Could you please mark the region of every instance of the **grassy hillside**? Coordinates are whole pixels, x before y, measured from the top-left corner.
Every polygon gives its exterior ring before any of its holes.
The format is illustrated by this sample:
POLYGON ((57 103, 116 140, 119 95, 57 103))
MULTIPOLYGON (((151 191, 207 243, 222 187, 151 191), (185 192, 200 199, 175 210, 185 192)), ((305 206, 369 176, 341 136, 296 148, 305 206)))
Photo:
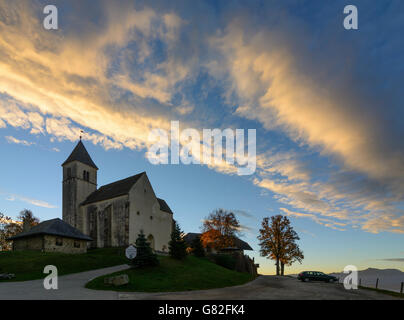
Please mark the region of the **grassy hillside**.
MULTIPOLYGON (((14 273, 17 277, 9 281, 20 281, 38 279, 46 276, 43 272, 45 265, 56 265, 59 275, 81 272, 96 269, 129 263, 125 256, 123 248, 106 248, 104 249, 98 249, 90 250, 86 253, 82 254, 44 253, 36 251, 12 251, 0 252, 0 273, 14 273)), ((6 280, 0 280, 1 282, 6 280)))
POLYGON ((86 287, 92 289, 121 291, 160 292, 198 290, 205 289, 218 288, 243 284, 254 279, 250 274, 233 271, 226 269, 211 262, 205 258, 198 258, 193 256, 189 256, 183 261, 175 260, 169 257, 159 257, 160 262, 160 266, 143 269, 131 269, 111 274, 113 275, 124 274, 128 274, 130 283, 119 287, 104 284, 104 278, 112 275, 99 277, 89 282, 86 287))

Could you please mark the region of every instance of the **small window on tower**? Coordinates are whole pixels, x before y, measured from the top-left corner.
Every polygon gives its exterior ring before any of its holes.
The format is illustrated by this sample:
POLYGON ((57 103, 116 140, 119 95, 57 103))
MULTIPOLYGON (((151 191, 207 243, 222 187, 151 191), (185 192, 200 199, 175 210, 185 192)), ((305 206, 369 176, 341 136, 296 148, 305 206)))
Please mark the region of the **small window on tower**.
POLYGON ((83 172, 83 180, 88 181, 89 181, 89 172, 85 170, 83 172))
POLYGON ((71 168, 67 168, 67 178, 71 178, 72 174, 71 168))

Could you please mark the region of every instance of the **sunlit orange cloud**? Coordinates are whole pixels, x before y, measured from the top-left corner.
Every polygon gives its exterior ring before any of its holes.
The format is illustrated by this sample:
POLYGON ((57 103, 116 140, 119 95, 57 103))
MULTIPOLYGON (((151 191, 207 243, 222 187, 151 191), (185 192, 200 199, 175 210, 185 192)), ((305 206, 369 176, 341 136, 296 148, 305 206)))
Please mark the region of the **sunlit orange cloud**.
MULTIPOLYGON (((391 195, 376 194, 362 189, 356 192, 341 190, 329 183, 309 180, 316 178, 300 168, 297 159, 271 163, 265 173, 276 173, 284 177, 284 180, 266 179, 262 177, 254 180, 255 184, 275 193, 275 198, 296 208, 310 212, 307 217, 313 218, 312 213, 349 220, 354 224, 360 224, 364 230, 372 232, 388 231, 400 233, 404 232, 403 212, 394 205, 399 200, 404 189, 404 158, 402 153, 394 152, 386 155, 384 140, 377 136, 380 132, 377 116, 368 114, 365 118, 361 107, 370 101, 361 101, 361 97, 348 90, 344 94, 320 81, 321 77, 316 77, 316 65, 312 66, 313 74, 303 73, 298 62, 303 53, 292 46, 297 37, 290 34, 279 35, 274 31, 266 30, 247 35, 245 25, 239 21, 229 25, 224 33, 211 38, 211 42, 224 56, 222 63, 213 63, 211 67, 212 73, 220 77, 227 74, 230 84, 228 97, 231 92, 236 93, 240 100, 240 106, 236 111, 238 115, 261 122, 267 130, 282 130, 298 143, 320 151, 321 155, 331 156, 346 170, 353 170, 390 187, 391 195), (337 204, 345 200, 345 205, 337 204)), ((267 160, 263 157, 258 159, 262 168, 267 160)))
MULTIPOLYGON (((110 78, 106 76, 106 70, 109 65, 109 57, 104 53, 107 46, 125 47, 130 40, 136 40, 136 30, 145 36, 155 37, 160 36, 152 33, 151 23, 153 18, 167 22, 166 31, 161 30, 160 35, 165 39, 175 40, 175 32, 182 21, 173 14, 158 16, 151 8, 138 11, 112 7, 108 9, 108 25, 103 32, 92 33, 76 38, 46 31, 34 16, 34 8, 27 2, 16 2, 11 5, 2 4, 2 10, 18 17, 19 24, 7 24, 0 22, 1 33, 0 46, 3 58, 0 63, 0 86, 3 92, 12 97, 7 105, 2 101, 2 127, 5 121, 14 126, 26 126, 31 123, 33 133, 40 133, 45 122, 44 117, 48 117, 46 124, 47 132, 58 137, 71 140, 79 128, 72 127, 68 119, 72 120, 80 125, 100 133, 87 138, 95 143, 99 142, 108 148, 141 148, 147 146, 150 127, 168 128, 168 113, 159 114, 148 111, 146 105, 131 109, 128 105, 118 104, 114 105, 113 99, 109 94, 112 85, 127 90, 140 97, 152 97, 163 103, 168 101, 172 92, 171 88, 187 74, 186 67, 176 68, 176 64, 168 61, 159 68, 166 70, 166 78, 149 72, 144 83, 129 83, 125 75, 110 78)), ((148 48, 144 48, 144 55, 147 55, 148 48)))
POLYGON ((339 156, 345 165, 360 172, 363 172, 375 178, 390 178, 399 176, 404 177, 404 163, 403 158, 392 157, 386 158, 380 149, 374 131, 377 126, 377 121, 369 116, 365 118, 355 107, 351 93, 347 92, 345 96, 337 96, 340 92, 333 92, 323 83, 319 83, 316 78, 301 72, 295 60, 299 58, 299 52, 293 52, 293 47, 287 43, 279 41, 276 35, 268 31, 262 31, 250 37, 246 36, 241 26, 234 23, 230 25, 226 34, 211 41, 223 52, 233 84, 233 89, 245 103, 238 109, 238 113, 245 117, 253 118, 263 123, 267 129, 274 129, 274 126, 280 127, 294 139, 306 143, 312 147, 322 147, 322 152, 339 156))

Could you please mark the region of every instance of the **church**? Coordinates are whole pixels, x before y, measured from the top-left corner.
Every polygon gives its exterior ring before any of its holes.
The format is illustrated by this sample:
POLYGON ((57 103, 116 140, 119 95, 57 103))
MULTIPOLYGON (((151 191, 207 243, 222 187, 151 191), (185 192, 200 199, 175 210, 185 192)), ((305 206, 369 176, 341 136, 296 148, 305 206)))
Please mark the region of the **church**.
POLYGON ((80 140, 66 161, 62 164, 63 170, 63 220, 79 230, 93 240, 89 244, 89 248, 97 248, 133 245, 142 229, 153 249, 158 252, 167 252, 173 223, 173 213, 165 200, 157 198, 145 171, 129 177, 97 188, 97 176, 98 168, 93 161, 81 140, 80 140))

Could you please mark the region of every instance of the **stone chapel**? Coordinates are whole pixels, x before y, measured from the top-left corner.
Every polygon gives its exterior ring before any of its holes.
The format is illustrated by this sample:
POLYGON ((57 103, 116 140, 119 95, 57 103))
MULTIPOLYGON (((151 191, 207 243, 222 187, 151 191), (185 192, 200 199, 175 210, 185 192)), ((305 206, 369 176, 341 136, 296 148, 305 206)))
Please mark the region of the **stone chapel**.
POLYGON ((94 240, 89 243, 89 247, 107 247, 126 246, 130 244, 134 244, 141 230, 142 230, 154 250, 158 252, 168 252, 168 247, 173 221, 173 213, 165 200, 156 197, 146 172, 139 173, 130 177, 97 188, 97 175, 98 169, 86 149, 81 139, 63 165, 63 220, 94 240))

